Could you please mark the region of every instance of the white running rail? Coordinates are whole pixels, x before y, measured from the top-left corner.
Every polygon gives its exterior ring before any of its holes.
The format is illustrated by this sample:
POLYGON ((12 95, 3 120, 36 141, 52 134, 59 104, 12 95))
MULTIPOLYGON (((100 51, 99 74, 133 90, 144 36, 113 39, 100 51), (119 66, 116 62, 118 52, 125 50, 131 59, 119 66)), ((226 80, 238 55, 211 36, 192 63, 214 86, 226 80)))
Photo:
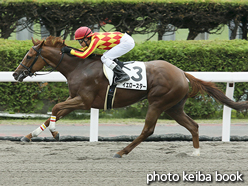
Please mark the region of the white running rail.
MULTIPOLYGON (((248 72, 187 72, 198 78, 205 81, 218 82, 225 82, 227 83, 226 88, 226 96, 230 98, 231 99, 233 99, 234 88, 235 86, 235 82, 248 82, 248 72)), ((32 77, 28 77, 24 79, 24 82, 66 82, 66 78, 61 74, 58 72, 52 72, 52 73, 45 75, 32 77)), ((230 136, 231 114, 231 108, 224 106, 223 112, 222 133, 222 141, 226 142, 230 141, 230 136)), ((90 129, 90 141, 98 141, 98 136, 99 110, 97 109, 92 108, 91 110, 90 129)), ((0 72, 0 82, 16 82, 12 76, 13 72, 2 72, 4 71, 0 72)), ((46 72, 40 72, 43 73, 48 73, 46 72)))

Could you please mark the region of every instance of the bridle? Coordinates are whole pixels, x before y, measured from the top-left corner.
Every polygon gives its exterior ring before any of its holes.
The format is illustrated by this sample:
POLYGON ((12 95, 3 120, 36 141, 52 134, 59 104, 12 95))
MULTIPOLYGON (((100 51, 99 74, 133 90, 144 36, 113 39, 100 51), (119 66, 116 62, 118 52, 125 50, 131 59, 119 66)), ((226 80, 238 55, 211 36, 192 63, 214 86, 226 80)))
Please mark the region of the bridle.
POLYGON ((34 75, 45 75, 50 73, 54 71, 61 63, 63 59, 64 55, 64 54, 63 52, 59 62, 55 68, 50 65, 49 64, 41 54, 42 47, 41 49, 40 47, 38 51, 34 46, 32 48, 37 52, 36 56, 34 60, 30 66, 28 67, 23 64, 22 63, 21 61, 20 65, 22 66, 27 70, 22 72, 23 74, 23 75, 27 76, 31 76, 30 77, 34 75), (32 71, 31 70, 34 65, 37 61, 39 56, 41 57, 46 64, 52 68, 52 71, 51 69, 48 73, 42 74, 32 73, 32 71))

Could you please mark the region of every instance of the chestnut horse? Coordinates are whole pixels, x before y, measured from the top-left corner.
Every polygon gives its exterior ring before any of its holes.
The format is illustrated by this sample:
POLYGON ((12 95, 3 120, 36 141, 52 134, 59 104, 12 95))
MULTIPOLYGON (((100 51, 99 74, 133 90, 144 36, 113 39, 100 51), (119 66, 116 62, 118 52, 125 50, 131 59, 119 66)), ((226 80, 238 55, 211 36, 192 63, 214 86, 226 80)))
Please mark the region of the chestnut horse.
MULTIPOLYGON (((199 143, 198 124, 187 115, 184 111, 184 104, 188 97, 192 97, 199 92, 205 92, 223 104, 237 110, 248 109, 247 101, 238 103, 231 100, 227 97, 216 87, 214 83, 202 81, 185 72, 173 65, 163 60, 153 60, 145 63, 147 74, 147 90, 137 90, 117 89, 115 96, 113 107, 116 108, 124 107, 135 103, 143 99, 147 99, 149 104, 144 127, 140 135, 131 143, 113 156, 119 158, 131 151, 149 136, 153 134, 158 117, 164 112, 174 119, 191 133, 192 137, 194 150, 192 155, 200 156, 199 143), (191 91, 189 91, 189 86, 188 79, 191 86, 191 91)), ((18 81, 21 81, 28 76, 32 76, 35 72, 39 71, 45 66, 49 65, 65 76, 68 82, 69 92, 70 96, 66 101, 56 104, 52 110, 52 116, 45 121, 41 126, 31 133, 21 139, 24 141, 30 141, 32 137, 36 137, 48 126, 54 138, 59 140, 59 134, 55 129, 55 122, 74 110, 79 109, 88 110, 92 108, 103 109, 105 100, 108 81, 105 77, 103 71, 103 65, 100 60, 100 56, 92 56, 85 59, 70 56, 61 52, 61 48, 67 45, 58 37, 49 36, 46 40, 32 40, 34 45, 25 56, 22 61, 13 74, 14 78, 18 81)))

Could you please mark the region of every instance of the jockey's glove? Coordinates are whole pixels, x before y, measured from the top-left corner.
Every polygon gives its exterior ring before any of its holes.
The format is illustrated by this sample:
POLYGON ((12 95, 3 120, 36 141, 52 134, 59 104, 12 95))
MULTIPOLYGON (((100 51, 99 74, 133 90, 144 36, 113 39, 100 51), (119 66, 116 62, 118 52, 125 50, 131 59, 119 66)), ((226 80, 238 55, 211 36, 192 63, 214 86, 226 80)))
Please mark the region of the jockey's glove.
POLYGON ((63 53, 69 53, 69 55, 71 50, 73 50, 68 47, 66 46, 62 48, 61 51, 63 53))

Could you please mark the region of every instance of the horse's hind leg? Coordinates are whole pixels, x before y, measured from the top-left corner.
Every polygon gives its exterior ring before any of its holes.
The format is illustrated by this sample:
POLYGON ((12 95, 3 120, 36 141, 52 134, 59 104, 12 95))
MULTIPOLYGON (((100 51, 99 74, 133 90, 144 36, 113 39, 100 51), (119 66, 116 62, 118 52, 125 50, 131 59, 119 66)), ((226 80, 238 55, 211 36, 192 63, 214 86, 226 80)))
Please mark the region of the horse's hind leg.
POLYGON ((194 150, 192 155, 194 156, 198 156, 200 155, 199 136, 198 127, 199 127, 197 123, 187 115, 186 114, 183 110, 184 104, 183 100, 182 102, 181 102, 175 106, 166 111, 166 113, 174 119, 181 125, 185 127, 191 133, 192 137, 194 150))
POLYGON ((123 154, 127 154, 130 152, 138 145, 148 137, 153 134, 157 120, 160 115, 162 112, 161 110, 157 109, 157 108, 150 105, 147 113, 145 121, 145 125, 140 135, 130 144, 122 150, 118 152, 113 156, 116 158, 121 158, 123 154))

